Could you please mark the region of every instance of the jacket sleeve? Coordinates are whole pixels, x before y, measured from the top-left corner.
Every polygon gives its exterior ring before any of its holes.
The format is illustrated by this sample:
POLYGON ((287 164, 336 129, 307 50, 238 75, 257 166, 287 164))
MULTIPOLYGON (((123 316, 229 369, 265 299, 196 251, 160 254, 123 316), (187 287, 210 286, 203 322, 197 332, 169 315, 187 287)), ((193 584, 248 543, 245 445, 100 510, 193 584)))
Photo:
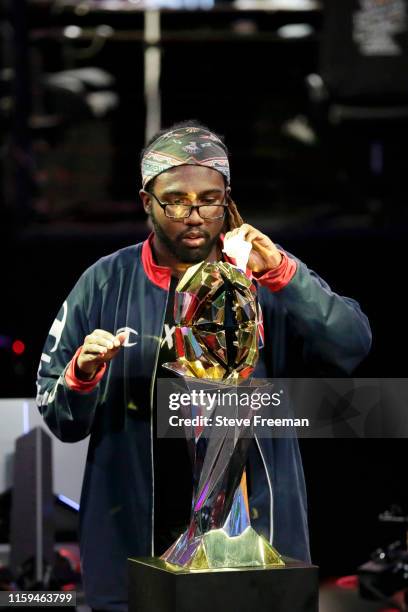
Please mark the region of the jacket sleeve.
POLYGON ((67 442, 75 442, 84 438, 90 433, 99 399, 100 389, 100 384, 96 385, 92 390, 84 392, 71 390, 65 379, 65 373, 79 346, 83 344, 84 337, 98 327, 99 313, 99 294, 91 267, 81 277, 61 307, 50 329, 41 357, 37 380, 37 405, 45 421, 52 432, 61 440, 67 442))
MULTIPOLYGON (((333 292, 325 281, 296 258, 296 272, 288 283, 274 295, 285 312, 292 336, 300 340, 302 345, 303 361, 309 369, 322 376, 341 373, 349 374, 354 370, 369 352, 372 338, 369 322, 356 301, 350 298, 341 296, 333 292)), ((267 289, 268 281, 261 278, 257 281, 267 289)))

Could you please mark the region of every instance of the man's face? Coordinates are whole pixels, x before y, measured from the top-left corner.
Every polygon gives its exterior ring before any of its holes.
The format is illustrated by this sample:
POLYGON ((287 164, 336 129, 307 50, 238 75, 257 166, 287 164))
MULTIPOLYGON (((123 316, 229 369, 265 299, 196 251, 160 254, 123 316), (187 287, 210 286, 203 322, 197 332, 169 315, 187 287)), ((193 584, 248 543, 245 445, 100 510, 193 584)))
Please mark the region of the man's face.
MULTIPOLYGON (((174 256, 182 263, 196 263, 207 258, 218 239, 224 224, 224 219, 209 220, 201 218, 197 211, 193 208, 189 217, 177 220, 166 217, 164 210, 152 196, 146 192, 140 191, 145 210, 151 218, 155 233, 158 239, 168 250, 174 256)), ((152 192, 163 204, 178 201, 177 198, 188 199, 194 205, 220 200, 224 202, 229 189, 226 190, 223 177, 219 172, 208 167, 192 165, 186 165, 173 168, 159 175, 154 181, 152 192)))

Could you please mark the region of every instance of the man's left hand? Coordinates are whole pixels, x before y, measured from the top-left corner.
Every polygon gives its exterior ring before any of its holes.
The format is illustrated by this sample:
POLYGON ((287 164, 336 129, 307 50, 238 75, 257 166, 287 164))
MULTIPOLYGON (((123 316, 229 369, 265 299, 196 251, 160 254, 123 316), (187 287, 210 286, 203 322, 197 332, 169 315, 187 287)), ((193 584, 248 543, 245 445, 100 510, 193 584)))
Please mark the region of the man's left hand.
POLYGON ((248 265, 252 272, 261 273, 265 273, 278 267, 282 260, 282 255, 270 238, 249 224, 245 224, 225 234, 224 241, 228 238, 239 235, 246 241, 252 244, 252 249, 249 256, 248 265))

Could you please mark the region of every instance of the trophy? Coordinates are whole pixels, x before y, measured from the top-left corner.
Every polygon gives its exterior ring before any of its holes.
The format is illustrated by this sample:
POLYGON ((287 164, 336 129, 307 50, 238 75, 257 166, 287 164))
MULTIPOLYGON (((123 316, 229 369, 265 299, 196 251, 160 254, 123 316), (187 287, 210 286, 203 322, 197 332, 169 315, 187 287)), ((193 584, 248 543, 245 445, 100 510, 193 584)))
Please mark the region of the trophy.
MULTIPOLYGON (((193 490, 190 523, 187 529, 161 557, 168 568, 190 570, 250 567, 277 567, 286 565, 281 556, 263 536, 257 534, 250 524, 245 465, 252 438, 252 408, 236 408, 245 419, 231 420, 236 423, 219 431, 213 425, 203 426, 199 420, 197 425, 184 428, 193 469, 193 490)), ((175 341, 177 362, 164 364, 166 368, 182 377, 189 390, 206 388, 221 393, 244 385, 256 390, 249 377, 254 370, 263 341, 262 316, 254 284, 239 268, 227 262, 202 262, 189 268, 177 285, 175 297, 175 341)), ((216 404, 210 408, 201 401, 182 408, 183 416, 195 417, 204 413, 214 421, 223 408, 216 404)))

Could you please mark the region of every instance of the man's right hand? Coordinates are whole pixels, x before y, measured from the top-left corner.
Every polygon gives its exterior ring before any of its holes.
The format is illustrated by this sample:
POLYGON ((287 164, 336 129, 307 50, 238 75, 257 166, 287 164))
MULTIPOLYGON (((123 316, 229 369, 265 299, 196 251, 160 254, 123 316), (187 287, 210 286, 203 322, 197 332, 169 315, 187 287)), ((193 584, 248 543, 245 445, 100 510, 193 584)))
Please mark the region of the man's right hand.
POLYGON ((127 337, 127 333, 123 332, 115 336, 109 332, 100 329, 96 329, 90 334, 86 336, 80 353, 77 359, 75 375, 80 379, 86 381, 92 380, 102 365, 108 362, 116 356, 127 337))

